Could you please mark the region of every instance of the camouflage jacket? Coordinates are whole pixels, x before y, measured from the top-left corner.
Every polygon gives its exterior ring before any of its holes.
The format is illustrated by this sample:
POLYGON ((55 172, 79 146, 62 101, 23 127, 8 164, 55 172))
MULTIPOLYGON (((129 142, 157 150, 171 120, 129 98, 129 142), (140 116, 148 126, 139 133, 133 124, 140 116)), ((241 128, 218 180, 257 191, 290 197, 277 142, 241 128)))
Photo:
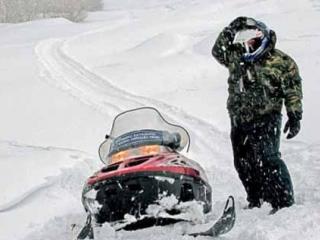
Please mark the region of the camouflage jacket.
POLYGON ((279 50, 275 49, 276 37, 275 33, 271 30, 271 42, 268 47, 265 55, 260 59, 254 63, 244 63, 239 60, 243 53, 242 47, 232 44, 228 35, 228 26, 219 35, 212 49, 212 54, 217 61, 227 67, 229 71, 228 86, 228 90, 229 94, 227 104, 228 111, 231 118, 243 122, 249 122, 259 118, 265 114, 276 113, 281 113, 283 101, 286 107, 287 114, 291 114, 300 120, 302 115, 302 91, 301 78, 299 74, 298 68, 294 60, 284 53, 279 50))

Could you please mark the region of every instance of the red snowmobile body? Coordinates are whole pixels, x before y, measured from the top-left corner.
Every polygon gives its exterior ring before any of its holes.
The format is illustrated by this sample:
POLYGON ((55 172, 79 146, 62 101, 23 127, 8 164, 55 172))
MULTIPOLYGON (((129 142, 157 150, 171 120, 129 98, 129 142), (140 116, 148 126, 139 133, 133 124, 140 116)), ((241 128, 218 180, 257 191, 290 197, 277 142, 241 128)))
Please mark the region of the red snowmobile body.
MULTIPOLYGON (((103 223, 107 222, 117 230, 122 229, 131 230, 156 225, 162 225, 183 220, 191 221, 183 218, 188 215, 191 204, 196 204, 197 209, 206 213, 210 212, 212 204, 211 195, 211 189, 204 171, 198 163, 179 153, 184 150, 188 151, 190 143, 190 138, 188 133, 183 127, 167 122, 155 108, 145 107, 124 112, 118 115, 114 120, 110 134, 106 136, 106 140, 100 145, 99 152, 100 158, 105 166, 88 179, 84 187, 82 195, 82 202, 88 214, 86 223, 77 236, 77 240, 94 239, 96 230, 101 227, 103 223)), ((189 235, 193 236, 203 235, 215 237, 230 231, 234 225, 235 215, 234 199, 231 195, 226 203, 222 216, 206 231, 194 232, 189 235)))
MULTIPOLYGON (((211 210, 211 188, 207 182, 203 170, 193 161, 175 152, 168 152, 155 155, 144 156, 128 159, 118 164, 113 164, 103 168, 93 176, 89 178, 85 189, 90 189, 94 188, 97 191, 96 200, 102 208, 95 214, 96 220, 99 223, 120 221, 124 219, 125 214, 129 214, 135 216, 138 220, 140 216, 147 215, 146 210, 150 204, 156 204, 158 200, 165 196, 169 196, 173 194, 179 202, 183 202, 195 200, 202 203, 205 214, 211 210)), ((180 212, 173 209, 168 209, 168 213, 173 214, 177 214, 180 212)), ((157 219, 159 223, 165 222, 165 219, 157 219)))
MULTIPOLYGON (((109 164, 88 179, 83 191, 82 201, 85 208, 95 219, 96 223, 112 222, 122 222, 127 214, 134 216, 140 224, 129 224, 134 228, 148 226, 152 224, 164 224, 171 221, 167 218, 148 216, 148 205, 157 203, 161 198, 174 195, 178 202, 196 201, 202 205, 204 213, 211 211, 211 189, 204 171, 198 163, 177 152, 189 144, 189 136, 185 129, 179 126, 167 123, 157 110, 152 108, 140 108, 123 113, 116 117, 111 134, 107 136, 107 140, 100 146, 100 158, 109 164), (121 131, 117 134, 113 133, 118 121, 123 121, 122 116, 130 115, 131 121, 135 121, 133 116, 137 114, 143 114, 145 120, 152 122, 152 126, 143 129, 137 126, 127 131, 121 131), (160 119, 163 125, 159 127, 160 119)), ((174 216, 179 214, 179 209, 167 209, 167 213, 173 216, 173 221, 178 221, 174 216)), ((148 125, 146 121, 141 125, 148 125)))

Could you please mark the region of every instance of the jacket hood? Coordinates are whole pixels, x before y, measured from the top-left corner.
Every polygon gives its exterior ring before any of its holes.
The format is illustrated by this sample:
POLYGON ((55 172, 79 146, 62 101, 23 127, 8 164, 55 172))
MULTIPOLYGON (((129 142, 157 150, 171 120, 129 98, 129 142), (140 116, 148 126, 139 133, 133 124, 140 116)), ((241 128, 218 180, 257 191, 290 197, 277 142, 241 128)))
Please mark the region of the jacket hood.
POLYGON ((276 33, 272 30, 270 30, 269 35, 270 41, 268 45, 265 50, 265 53, 267 53, 275 49, 276 44, 277 40, 276 33))

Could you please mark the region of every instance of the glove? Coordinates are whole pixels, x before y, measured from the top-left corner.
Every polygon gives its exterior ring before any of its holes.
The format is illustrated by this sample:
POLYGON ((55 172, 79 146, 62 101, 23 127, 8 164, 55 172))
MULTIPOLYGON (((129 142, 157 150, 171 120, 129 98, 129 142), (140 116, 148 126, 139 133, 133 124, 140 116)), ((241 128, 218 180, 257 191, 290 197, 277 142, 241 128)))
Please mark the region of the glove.
POLYGON ((229 44, 230 45, 231 45, 235 36, 235 32, 228 26, 224 28, 223 31, 223 36, 226 37, 224 38, 228 40, 229 44))
POLYGON ((239 17, 232 21, 229 25, 229 26, 232 30, 234 33, 240 30, 242 30, 246 28, 247 24, 247 19, 249 18, 245 17, 241 16, 242 17, 239 17))
POLYGON ((296 114, 292 113, 288 113, 288 119, 285 125, 284 129, 284 133, 287 133, 289 129, 289 133, 288 133, 286 138, 289 139, 293 138, 294 137, 299 133, 300 129, 300 127, 301 113, 296 114))
POLYGON ((231 28, 229 26, 224 28, 222 33, 224 38, 226 42, 227 43, 223 46, 225 47, 229 50, 228 51, 238 52, 239 54, 239 60, 245 51, 245 48, 239 43, 233 43, 233 38, 234 40, 235 35, 231 28))

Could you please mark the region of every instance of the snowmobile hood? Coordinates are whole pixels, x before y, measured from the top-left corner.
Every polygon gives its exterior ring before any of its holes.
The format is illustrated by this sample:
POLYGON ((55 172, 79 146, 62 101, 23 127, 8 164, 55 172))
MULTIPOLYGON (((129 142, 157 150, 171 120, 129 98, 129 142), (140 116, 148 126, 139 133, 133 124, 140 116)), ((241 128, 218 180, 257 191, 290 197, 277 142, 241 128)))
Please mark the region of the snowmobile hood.
POLYGON ((206 182, 208 182, 207 176, 204 171, 197 162, 186 158, 179 154, 175 153, 166 153, 164 154, 154 155, 135 158, 133 159, 129 159, 119 164, 113 164, 106 167, 89 178, 87 184, 92 185, 97 183, 114 177, 118 177, 130 174, 141 173, 153 173, 151 172, 171 173, 189 176, 194 178, 201 179, 206 182))

